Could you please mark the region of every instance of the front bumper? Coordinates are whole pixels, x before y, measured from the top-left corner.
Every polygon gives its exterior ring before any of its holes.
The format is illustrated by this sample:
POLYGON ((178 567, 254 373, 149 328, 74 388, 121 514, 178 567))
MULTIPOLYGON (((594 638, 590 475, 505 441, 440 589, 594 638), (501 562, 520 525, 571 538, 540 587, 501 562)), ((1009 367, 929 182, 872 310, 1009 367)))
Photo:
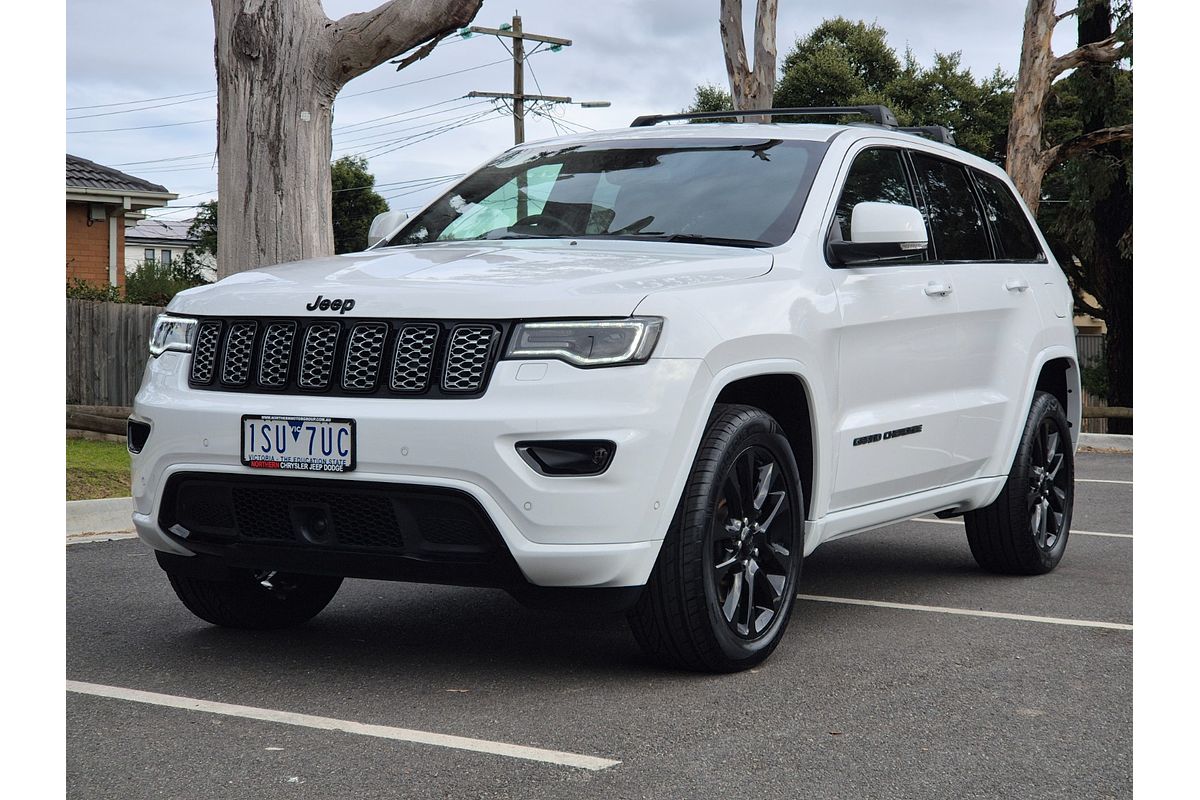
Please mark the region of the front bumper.
POLYGON ((357 426, 357 468, 349 474, 323 476, 317 480, 433 487, 459 491, 479 504, 526 582, 545 587, 614 587, 643 585, 649 576, 694 453, 691 433, 697 426, 711 376, 699 359, 653 359, 644 365, 584 371, 559 362, 499 362, 484 397, 467 400, 285 396, 189 390, 186 382, 187 355, 170 352, 150 361, 133 414, 153 427, 146 445, 133 459, 134 523, 141 538, 158 551, 184 556, 193 554, 186 541, 160 527, 164 489, 170 477, 187 473, 264 478, 263 472, 240 464, 240 421, 242 414, 276 414, 354 418, 357 426), (618 445, 611 465, 601 476, 549 477, 537 474, 514 448, 518 440, 607 439, 618 445))

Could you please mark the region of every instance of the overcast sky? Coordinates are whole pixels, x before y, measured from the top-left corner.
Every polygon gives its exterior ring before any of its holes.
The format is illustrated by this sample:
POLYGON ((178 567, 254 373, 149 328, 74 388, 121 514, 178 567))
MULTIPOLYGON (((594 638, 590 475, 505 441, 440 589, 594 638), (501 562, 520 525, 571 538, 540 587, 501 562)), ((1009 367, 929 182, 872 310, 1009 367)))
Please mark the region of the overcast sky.
MULTIPOLYGON (((207 0, 67 0, 67 151, 162 184, 181 196, 170 218, 190 218, 188 206, 216 195, 212 8, 207 0)), ((624 127, 637 114, 678 111, 690 103, 697 83, 726 84, 717 23, 719 0, 606 0, 584 3, 561 0, 525 0, 517 5, 486 0, 474 24, 497 27, 519 8, 526 31, 571 38, 575 45, 556 53, 545 51, 530 57, 525 91, 576 98, 610 100, 611 109, 558 108, 567 126, 624 127)), ((451 38, 426 59, 398 73, 386 64, 349 83, 335 104, 334 155, 365 154, 379 185, 464 172, 512 143, 512 119, 499 113, 472 118, 492 108, 490 103, 457 99, 472 90, 512 91, 509 55, 494 37, 451 38)), ((778 35, 780 60, 794 42, 825 18, 838 15, 877 22, 889 32, 889 41, 901 54, 907 46, 927 65, 935 51, 962 53, 963 63, 978 75, 988 75, 996 66, 1016 72, 1025 0, 780 0, 778 35)), ((424 188, 380 187, 393 208, 415 208, 436 194, 440 185, 424 188)), ((324 0, 326 14, 334 18, 371 7, 376 0, 324 0)), ((527 121, 527 140, 557 135, 553 123, 535 116, 527 121)), ((1056 38, 1056 49, 1070 48, 1074 25, 1064 25, 1056 38)), ((746 0, 748 18, 756 3, 746 0)))

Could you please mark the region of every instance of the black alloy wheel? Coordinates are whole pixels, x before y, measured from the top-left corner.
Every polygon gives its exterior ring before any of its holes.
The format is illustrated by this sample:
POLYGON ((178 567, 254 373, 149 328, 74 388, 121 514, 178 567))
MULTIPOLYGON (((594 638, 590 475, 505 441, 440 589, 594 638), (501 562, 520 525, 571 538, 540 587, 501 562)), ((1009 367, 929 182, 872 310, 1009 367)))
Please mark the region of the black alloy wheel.
POLYGON ((773 455, 762 446, 750 446, 738 455, 721 482, 712 527, 712 546, 709 553, 712 590, 725 622, 736 636, 745 639, 757 639, 766 633, 778 616, 788 592, 792 590, 792 499, 783 479, 784 471, 773 455), (786 532, 777 537, 773 531, 786 532))

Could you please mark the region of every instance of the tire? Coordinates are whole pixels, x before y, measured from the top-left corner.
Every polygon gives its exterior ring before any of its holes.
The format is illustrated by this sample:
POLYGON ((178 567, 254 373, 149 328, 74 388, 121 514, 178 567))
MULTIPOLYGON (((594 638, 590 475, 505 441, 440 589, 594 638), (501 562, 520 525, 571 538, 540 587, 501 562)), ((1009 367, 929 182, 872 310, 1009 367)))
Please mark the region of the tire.
POLYGON ((664 664, 695 671, 730 672, 747 669, 765 660, 781 640, 793 608, 803 555, 803 502, 798 470, 789 444, 775 420, 760 409, 743 405, 715 406, 683 494, 646 587, 628 616, 635 638, 647 653, 664 664))
POLYGON ((343 578, 238 570, 231 580, 210 580, 171 572, 167 573, 171 584, 182 603, 197 617, 212 624, 224 627, 261 630, 287 628, 306 622, 325 608, 335 595, 343 578))
POLYGON ((1031 575, 1048 573, 1058 565, 1065 553, 1072 515, 1074 474, 1069 422, 1058 400, 1047 392, 1038 392, 1033 401, 1010 474, 999 497, 988 507, 966 513, 964 522, 970 548, 978 565, 986 571, 1001 574, 1031 575))

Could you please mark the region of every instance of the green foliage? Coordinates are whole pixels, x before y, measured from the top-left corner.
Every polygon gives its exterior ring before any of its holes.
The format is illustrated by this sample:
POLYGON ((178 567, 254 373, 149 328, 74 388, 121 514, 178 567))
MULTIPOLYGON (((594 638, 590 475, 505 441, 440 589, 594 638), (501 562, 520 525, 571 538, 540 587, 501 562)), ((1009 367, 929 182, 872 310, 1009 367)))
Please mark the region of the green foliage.
POLYGON ((215 199, 200 204, 188 232, 188 237, 198 241, 191 249, 200 254, 210 254, 216 258, 217 249, 218 203, 215 199))
POLYGON ((207 283, 201 276, 193 258, 189 264, 186 258, 178 264, 167 265, 152 261, 140 262, 135 271, 127 271, 125 289, 125 302, 144 305, 165 306, 180 291, 207 283))
MULTIPOLYGON (((717 86, 710 84, 696 86, 694 100, 688 108, 684 109, 684 113, 723 111, 732 109, 732 99, 729 92, 717 86)), ((697 124, 715 122, 736 122, 735 118, 710 119, 689 121, 697 124)))
POLYGON ((331 164, 332 186, 332 207, 335 253, 357 252, 366 248, 368 229, 375 216, 388 210, 385 199, 373 190, 375 178, 367 169, 367 161, 364 157, 344 156, 331 164))
POLYGON ((106 285, 99 286, 78 278, 69 278, 66 287, 66 297, 70 299, 117 302, 121 301, 120 292, 118 287, 106 285))
POLYGON ((1081 381, 1084 389, 1092 395, 1099 398, 1106 398, 1108 394, 1108 370, 1106 352, 1102 347, 1100 356, 1081 366, 1081 381))
POLYGON ((1013 79, 998 69, 989 77, 979 81, 961 63, 961 53, 935 54, 932 67, 923 67, 909 50, 902 61, 887 43, 887 31, 879 25, 837 18, 822 22, 810 35, 798 40, 785 58, 774 98, 775 107, 885 104, 894 112, 902 125, 944 125, 953 131, 960 148, 1000 163, 1003 159, 1012 98, 1013 79))

